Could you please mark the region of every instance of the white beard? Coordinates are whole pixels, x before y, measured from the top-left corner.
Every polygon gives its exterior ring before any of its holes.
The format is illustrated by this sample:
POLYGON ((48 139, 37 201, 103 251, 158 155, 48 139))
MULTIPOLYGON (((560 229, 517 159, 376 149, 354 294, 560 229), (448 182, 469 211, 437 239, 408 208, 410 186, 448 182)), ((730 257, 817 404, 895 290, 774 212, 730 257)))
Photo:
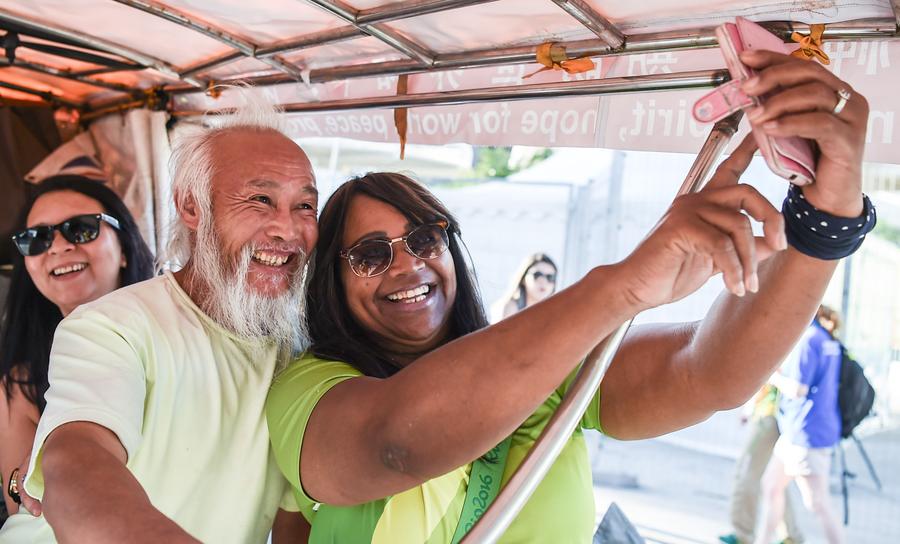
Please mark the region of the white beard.
MULTIPOLYGON (((277 296, 263 295, 247 285, 251 257, 255 248, 249 245, 242 248, 237 263, 230 263, 221 248, 221 240, 211 221, 201 221, 192 257, 194 277, 205 284, 207 291, 204 309, 216 322, 238 336, 252 340, 266 340, 296 351, 304 349, 308 343, 306 316, 306 284, 308 276, 308 264, 304 265, 292 276, 287 291, 277 296)), ((297 257, 307 263, 307 257, 302 251, 297 257)))

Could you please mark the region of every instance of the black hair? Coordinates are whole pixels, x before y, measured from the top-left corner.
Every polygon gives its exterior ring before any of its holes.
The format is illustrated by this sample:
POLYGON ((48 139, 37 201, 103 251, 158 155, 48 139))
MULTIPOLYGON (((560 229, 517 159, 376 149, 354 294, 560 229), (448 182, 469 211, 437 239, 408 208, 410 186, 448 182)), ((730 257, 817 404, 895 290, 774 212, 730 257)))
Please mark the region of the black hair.
POLYGON ((319 220, 319 238, 307 297, 311 352, 319 358, 346 361, 367 376, 388 377, 401 369, 354 318, 348 307, 340 271, 340 255, 349 206, 356 195, 365 195, 393 206, 414 224, 423 224, 441 220, 448 221, 449 249, 454 263, 457 288, 456 299, 452 303, 448 341, 488 326, 474 274, 464 257, 458 224, 447 208, 426 188, 410 178, 399 173, 371 173, 350 180, 337 189, 324 207, 319 220))
MULTIPOLYGON (((43 411, 45 404, 44 396, 48 387, 48 370, 50 350, 55 329, 62 319, 61 309, 40 293, 26 269, 24 259, 18 251, 13 251, 13 268, 5 311, 3 329, 0 338, 0 375, 8 402, 11 398, 13 385, 19 385, 27 399, 43 411)), ((118 220, 120 228, 115 229, 126 263, 120 274, 119 288, 153 277, 154 259, 142 237, 134 218, 120 198, 109 188, 98 181, 78 175, 59 175, 47 179, 35 186, 17 224, 20 229, 26 228, 27 216, 37 199, 46 194, 59 191, 74 191, 101 203, 105 213, 118 220)))

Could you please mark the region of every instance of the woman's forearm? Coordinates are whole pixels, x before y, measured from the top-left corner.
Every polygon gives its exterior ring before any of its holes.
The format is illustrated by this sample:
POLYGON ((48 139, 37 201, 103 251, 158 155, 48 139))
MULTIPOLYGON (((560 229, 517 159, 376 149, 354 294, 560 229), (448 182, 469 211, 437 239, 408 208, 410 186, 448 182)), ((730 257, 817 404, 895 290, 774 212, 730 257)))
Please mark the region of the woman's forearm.
POLYGON ((760 267, 760 290, 757 294, 741 298, 730 296, 721 297, 699 327, 687 356, 686 364, 695 365, 698 370, 693 374, 702 377, 703 382, 696 385, 697 392, 706 391, 710 409, 728 408, 753 394, 786 358, 812 319, 838 262, 811 258, 791 248, 760 267))
POLYGON ((382 413, 379 435, 387 451, 395 460, 399 469, 422 478, 441 473, 466 463, 489 449, 511 432, 547 398, 597 344, 638 311, 637 306, 626 299, 621 291, 620 270, 615 267, 599 267, 568 289, 541 303, 528 308, 489 328, 456 340, 426 355, 393 377, 385 399, 394 399, 382 413), (421 395, 421 391, 441 391, 434 395, 421 395), (440 420, 446 422, 438 427, 432 423, 440 420), (452 413, 463 414, 459 417, 445 417, 452 413))

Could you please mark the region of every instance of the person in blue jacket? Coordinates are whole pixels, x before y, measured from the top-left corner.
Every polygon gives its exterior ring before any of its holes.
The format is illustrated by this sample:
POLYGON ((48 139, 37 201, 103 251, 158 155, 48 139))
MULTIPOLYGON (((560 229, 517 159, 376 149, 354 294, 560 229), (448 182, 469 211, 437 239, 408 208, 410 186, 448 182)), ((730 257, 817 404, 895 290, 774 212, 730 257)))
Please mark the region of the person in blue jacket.
POLYGON ((804 504, 822 523, 826 539, 831 544, 843 542, 841 526, 830 502, 828 483, 833 448, 841 439, 841 421, 838 398, 841 358, 840 344, 834 337, 839 324, 838 313, 824 305, 819 308, 815 319, 802 337, 794 354, 770 380, 782 393, 778 416, 779 427, 782 434, 777 442, 763 478, 763 498, 764 526, 757 538, 757 544, 770 544, 775 529, 784 512, 784 489, 793 480, 797 482, 804 504))

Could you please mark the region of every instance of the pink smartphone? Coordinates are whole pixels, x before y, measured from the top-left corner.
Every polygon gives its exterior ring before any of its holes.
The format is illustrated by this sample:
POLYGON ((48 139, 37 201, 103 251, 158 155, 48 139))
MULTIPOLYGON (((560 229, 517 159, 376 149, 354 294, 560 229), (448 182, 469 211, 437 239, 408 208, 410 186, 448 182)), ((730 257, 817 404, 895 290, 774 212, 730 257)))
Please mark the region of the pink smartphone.
MULTIPOLYGON (((766 97, 749 97, 740 90, 740 83, 754 75, 754 70, 741 62, 739 55, 743 50, 760 49, 790 54, 791 50, 782 40, 762 27, 742 17, 737 17, 735 23, 726 23, 716 28, 716 36, 732 80, 720 86, 697 101, 693 109, 694 118, 701 122, 713 122, 725 117, 738 109, 750 109, 765 103, 766 97)), ((815 182, 815 156, 813 142, 799 137, 774 137, 754 129, 753 134, 762 155, 773 172, 797 185, 805 185, 815 182)))

